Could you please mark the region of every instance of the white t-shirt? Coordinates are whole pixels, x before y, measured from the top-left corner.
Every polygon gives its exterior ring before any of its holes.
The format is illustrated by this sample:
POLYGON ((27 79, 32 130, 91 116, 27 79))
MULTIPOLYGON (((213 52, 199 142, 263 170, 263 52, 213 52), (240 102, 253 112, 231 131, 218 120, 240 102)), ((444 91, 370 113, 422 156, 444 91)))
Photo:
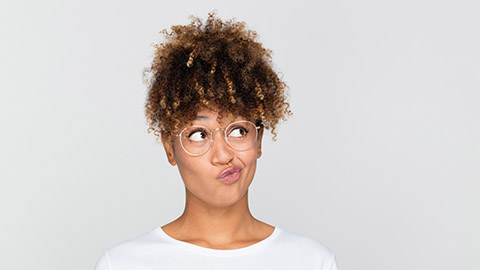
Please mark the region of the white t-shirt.
POLYGON ((254 270, 258 269, 293 270, 337 270, 334 254, 320 242, 308 237, 292 233, 276 227, 271 235, 265 239, 252 245, 243 248, 226 250, 212 249, 199 246, 175 239, 166 234, 161 227, 157 227, 153 230, 133 239, 118 244, 106 250, 96 264, 95 270, 160 270, 164 269, 175 270, 189 270, 196 269, 223 270, 227 269, 231 270, 242 269, 254 270))

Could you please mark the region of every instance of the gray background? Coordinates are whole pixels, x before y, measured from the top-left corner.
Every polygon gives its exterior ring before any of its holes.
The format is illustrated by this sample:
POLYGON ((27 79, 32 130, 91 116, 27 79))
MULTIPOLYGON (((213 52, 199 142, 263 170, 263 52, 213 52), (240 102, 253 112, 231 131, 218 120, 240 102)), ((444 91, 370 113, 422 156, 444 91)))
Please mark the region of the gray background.
POLYGON ((92 269, 97 259, 106 248, 169 222, 181 214, 184 201, 183 186, 176 168, 168 165, 162 148, 146 130, 143 109, 146 89, 141 80, 142 70, 152 61, 153 43, 161 41, 160 30, 174 24, 187 24, 189 14, 205 17, 214 8, 222 18, 236 17, 258 32, 265 46, 273 50, 276 67, 290 87, 291 105, 295 116, 280 126, 278 142, 266 136, 257 174, 250 190, 251 208, 254 216, 273 225, 318 239, 335 251, 340 269, 396 270, 415 269, 480 269, 479 197, 480 163, 480 93, 480 6, 478 1, 238 1, 230 3, 218 1, 11 1, 0 3, 0 127, 0 269, 92 269))

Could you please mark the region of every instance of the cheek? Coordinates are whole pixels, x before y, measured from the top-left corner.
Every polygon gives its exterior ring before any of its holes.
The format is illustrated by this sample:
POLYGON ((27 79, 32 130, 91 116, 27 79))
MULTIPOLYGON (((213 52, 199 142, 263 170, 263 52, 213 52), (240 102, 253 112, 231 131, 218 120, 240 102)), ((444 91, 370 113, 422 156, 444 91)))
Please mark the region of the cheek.
POLYGON ((175 144, 175 148, 173 152, 174 154, 175 160, 177 164, 177 167, 183 179, 188 179, 190 175, 197 175, 201 173, 202 171, 202 164, 200 164, 199 159, 191 156, 184 152, 180 145, 179 144, 175 144))
POLYGON ((203 164, 199 164, 199 162, 195 162, 187 158, 188 159, 179 159, 177 162, 177 167, 181 177, 182 182, 189 191, 194 194, 201 197, 201 194, 209 193, 207 187, 211 185, 206 184, 211 177, 208 173, 210 171, 205 169, 206 168, 203 164))
POLYGON ((244 152, 239 155, 238 154, 238 159, 241 160, 245 167, 249 175, 253 175, 255 172, 257 160, 257 153, 256 149, 252 149, 252 151, 248 151, 244 152))
POLYGON ((252 165, 256 164, 257 158, 257 153, 256 151, 252 151, 252 153, 248 154, 244 159, 246 164, 252 165))
POLYGON ((203 174, 201 173, 205 171, 205 164, 203 164, 201 159, 189 156, 183 155, 184 154, 179 155, 177 154, 176 156, 177 166, 181 175, 183 176, 192 175, 198 175, 203 174))
POLYGON ((250 163, 256 163, 256 161, 259 157, 259 154, 261 154, 261 150, 259 145, 257 141, 257 144, 250 149, 247 154, 245 158, 250 163))

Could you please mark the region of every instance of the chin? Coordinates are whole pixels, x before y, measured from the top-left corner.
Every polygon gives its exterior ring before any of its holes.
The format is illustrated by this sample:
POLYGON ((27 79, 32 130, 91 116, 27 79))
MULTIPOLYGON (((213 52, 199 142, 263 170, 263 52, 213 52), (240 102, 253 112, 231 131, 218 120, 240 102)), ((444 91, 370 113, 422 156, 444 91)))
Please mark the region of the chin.
POLYGON ((247 195, 244 192, 243 196, 239 194, 227 195, 223 194, 215 199, 213 200, 211 199, 206 201, 206 203, 213 206, 214 207, 219 208, 223 208, 232 206, 240 202, 243 197, 247 195))

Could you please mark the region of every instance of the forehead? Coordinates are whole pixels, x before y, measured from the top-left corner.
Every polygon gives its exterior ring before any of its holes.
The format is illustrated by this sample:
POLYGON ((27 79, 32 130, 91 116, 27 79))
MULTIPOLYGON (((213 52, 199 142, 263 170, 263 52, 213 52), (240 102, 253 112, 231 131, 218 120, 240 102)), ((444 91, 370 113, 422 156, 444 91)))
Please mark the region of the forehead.
POLYGON ((192 122, 192 124, 227 124, 233 121, 242 120, 247 120, 243 117, 241 116, 231 115, 230 115, 226 112, 222 112, 221 115, 218 111, 206 109, 203 109, 199 110, 196 117, 192 122))

